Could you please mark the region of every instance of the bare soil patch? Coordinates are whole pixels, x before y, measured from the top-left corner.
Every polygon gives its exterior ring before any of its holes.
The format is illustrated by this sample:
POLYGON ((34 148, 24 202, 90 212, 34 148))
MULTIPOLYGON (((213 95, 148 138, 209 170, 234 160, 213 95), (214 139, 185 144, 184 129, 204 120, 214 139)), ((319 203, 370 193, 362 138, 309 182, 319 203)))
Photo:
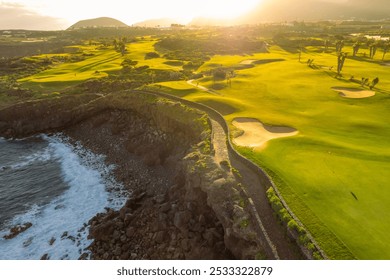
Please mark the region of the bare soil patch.
POLYGON ((239 129, 243 131, 243 134, 233 139, 234 143, 238 145, 243 146, 258 148, 262 146, 267 142, 273 139, 292 136, 293 136, 299 133, 295 128, 280 126, 272 126, 266 125, 255 119, 247 118, 238 118, 233 121, 233 125, 239 129))

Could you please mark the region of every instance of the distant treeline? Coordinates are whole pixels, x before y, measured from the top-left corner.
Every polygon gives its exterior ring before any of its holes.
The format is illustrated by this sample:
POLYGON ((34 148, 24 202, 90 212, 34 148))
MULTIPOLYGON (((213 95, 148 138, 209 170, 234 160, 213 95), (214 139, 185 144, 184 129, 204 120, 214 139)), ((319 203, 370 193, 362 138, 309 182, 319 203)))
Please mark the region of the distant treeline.
POLYGON ((43 41, 44 42, 20 42, 1 44, 0 42, 0 58, 6 58, 21 57, 35 55, 43 53, 50 53, 61 52, 63 47, 72 43, 68 41, 57 41, 47 42, 43 41))
POLYGON ((165 38, 160 41, 154 46, 159 49, 163 49, 171 51, 195 51, 204 53, 209 55, 224 54, 244 54, 258 52, 266 52, 266 45, 264 41, 256 40, 251 39, 247 37, 229 37, 220 35, 222 36, 214 36, 199 38, 187 38, 179 36, 165 38))
POLYGON ((46 53, 54 53, 63 52, 63 47, 67 46, 80 44, 84 41, 92 40, 112 42, 112 38, 125 37, 133 38, 141 36, 164 35, 169 31, 151 28, 131 27, 127 28, 89 28, 66 31, 40 31, 18 30, 0 30, 0 58, 7 58, 28 56, 46 53))

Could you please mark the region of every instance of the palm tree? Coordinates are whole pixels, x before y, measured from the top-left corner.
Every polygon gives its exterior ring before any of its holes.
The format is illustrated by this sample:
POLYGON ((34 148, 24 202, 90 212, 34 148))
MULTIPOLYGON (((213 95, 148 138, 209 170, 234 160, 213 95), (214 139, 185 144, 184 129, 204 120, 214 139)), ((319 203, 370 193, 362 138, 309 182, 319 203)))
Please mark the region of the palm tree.
POLYGON ((370 89, 374 88, 376 85, 377 83, 378 85, 379 79, 377 76, 375 79, 373 79, 372 83, 371 81, 370 89))
POLYGON ((337 53, 341 53, 344 46, 344 41, 342 40, 338 41, 336 43, 336 51, 337 53))
POLYGON ((360 42, 356 42, 353 46, 353 56, 356 56, 360 48, 360 44, 361 46, 360 42))
POLYGON ((390 41, 387 41, 383 46, 383 54, 382 61, 384 61, 385 56, 388 51, 390 47, 390 41))
POLYGON ((340 52, 339 54, 338 52, 337 60, 338 64, 337 69, 338 76, 339 76, 341 72, 344 65, 345 60, 347 56, 347 53, 344 53, 340 52))
POLYGON ((371 44, 370 45, 370 58, 371 58, 373 59, 375 55, 377 50, 377 46, 378 46, 376 42, 375 42, 371 44))

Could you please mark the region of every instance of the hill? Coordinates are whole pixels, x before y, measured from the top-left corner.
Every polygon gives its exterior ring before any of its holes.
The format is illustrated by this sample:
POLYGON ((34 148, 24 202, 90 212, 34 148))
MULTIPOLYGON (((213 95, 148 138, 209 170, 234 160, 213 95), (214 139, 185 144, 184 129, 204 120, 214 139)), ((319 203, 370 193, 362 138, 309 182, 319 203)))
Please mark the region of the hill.
POLYGON ((115 28, 122 27, 127 27, 129 26, 120 21, 113 18, 105 17, 99 17, 99 18, 83 20, 79 21, 68 28, 67 30, 71 30, 87 28, 104 27, 111 27, 115 28))

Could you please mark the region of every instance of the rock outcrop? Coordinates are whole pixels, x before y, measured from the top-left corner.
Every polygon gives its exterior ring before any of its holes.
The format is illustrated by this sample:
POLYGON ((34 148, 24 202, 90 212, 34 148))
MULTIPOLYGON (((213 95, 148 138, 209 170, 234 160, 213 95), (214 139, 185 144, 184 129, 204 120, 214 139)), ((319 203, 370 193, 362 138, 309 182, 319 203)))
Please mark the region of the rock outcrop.
POLYGON ((78 141, 95 152, 105 154, 107 162, 116 165, 115 176, 124 184, 131 194, 126 204, 118 211, 107 209, 106 213, 97 214, 90 222, 90 237, 94 240, 90 248, 93 259, 251 259, 264 254, 251 225, 251 218, 245 208, 247 203, 240 192, 241 188, 229 168, 222 168, 215 161, 210 140, 210 125, 206 116, 201 112, 187 108, 180 104, 150 96, 132 93, 119 93, 106 96, 94 95, 69 96, 53 99, 20 104, 0 111, 0 135, 8 137, 22 137, 42 132, 61 131, 78 141))

